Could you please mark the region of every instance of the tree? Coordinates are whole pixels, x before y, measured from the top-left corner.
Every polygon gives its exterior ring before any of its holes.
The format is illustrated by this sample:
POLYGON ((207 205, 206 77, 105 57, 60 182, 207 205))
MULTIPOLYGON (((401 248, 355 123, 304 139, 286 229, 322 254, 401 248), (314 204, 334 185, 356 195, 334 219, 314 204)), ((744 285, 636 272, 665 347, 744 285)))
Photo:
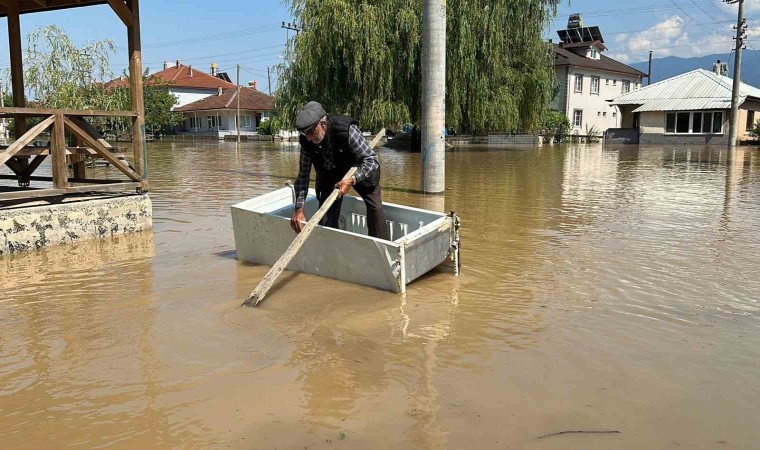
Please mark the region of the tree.
POLYGON ((104 94, 102 87, 103 82, 111 77, 109 62, 110 55, 115 52, 116 47, 112 40, 105 40, 87 43, 79 49, 59 26, 49 25, 32 31, 27 39, 24 80, 26 89, 40 107, 70 109, 100 109, 107 100, 103 98, 104 94))
MULTIPOLYGON (((169 91, 170 84, 156 77, 148 75, 150 69, 146 68, 143 74, 143 85, 144 109, 146 129, 153 133, 160 132, 170 132, 173 128, 184 120, 183 114, 171 110, 177 103, 177 97, 169 91)), ((131 84, 125 73, 126 84, 109 89, 109 95, 118 105, 116 109, 131 110, 131 84)))
MULTIPOLYGON (((319 99, 328 110, 357 116, 365 127, 377 128, 387 126, 398 129, 404 123, 419 123, 421 118, 422 0, 289 0, 292 13, 304 28, 289 45, 287 62, 280 66, 280 86, 276 94, 276 113, 292 125, 299 106, 311 99, 319 99)), ((450 0, 447 4, 447 80, 446 121, 450 128, 477 133, 492 130, 537 130, 541 124, 542 113, 552 94, 554 79, 552 49, 542 38, 543 28, 555 13, 559 0, 450 0)))

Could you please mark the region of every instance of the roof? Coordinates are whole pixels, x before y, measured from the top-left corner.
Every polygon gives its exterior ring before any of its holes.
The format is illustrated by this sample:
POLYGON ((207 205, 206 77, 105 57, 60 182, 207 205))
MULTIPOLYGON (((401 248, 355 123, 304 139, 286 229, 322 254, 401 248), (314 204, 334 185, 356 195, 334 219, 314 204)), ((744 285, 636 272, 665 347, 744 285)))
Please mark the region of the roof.
MULTIPOLYGON (((731 105, 733 79, 702 69, 698 69, 659 82, 625 94, 611 100, 611 105, 639 105, 633 112, 717 109, 729 109, 731 105)), ((750 97, 760 102, 760 90, 745 83, 740 83, 740 104, 750 97)))
POLYGON ((563 49, 578 48, 583 48, 594 47, 602 51, 608 50, 604 43, 598 40, 590 42, 585 42, 569 43, 563 44, 563 49))
MULTIPOLYGON (((94 5, 107 4, 107 0, 65 0, 45 1, 45 2, 33 0, 19 0, 19 10, 20 14, 57 10, 94 5)), ((7 17, 7 12, 5 6, 0 9, 0 17, 7 17)))
POLYGON ((601 54, 599 60, 592 59, 561 48, 558 44, 554 44, 555 60, 555 66, 574 66, 619 73, 640 77, 646 77, 647 74, 627 65, 601 54))
MULTIPOLYGON (((207 97, 180 107, 174 110, 180 112, 188 112, 229 109, 234 111, 237 107, 237 97, 236 92, 236 88, 224 90, 221 95, 211 95, 207 97)), ((272 97, 252 88, 246 87, 241 87, 240 94, 240 110, 267 111, 272 110, 273 102, 273 97, 272 97)))
MULTIPOLYGON (((234 84, 220 78, 216 77, 192 67, 181 64, 175 64, 161 71, 152 74, 147 77, 150 79, 156 79, 163 83, 169 84, 173 87, 186 88, 218 90, 218 88, 227 89, 235 88, 234 84)), ((122 87, 128 86, 129 82, 124 76, 105 83, 105 88, 122 87)))

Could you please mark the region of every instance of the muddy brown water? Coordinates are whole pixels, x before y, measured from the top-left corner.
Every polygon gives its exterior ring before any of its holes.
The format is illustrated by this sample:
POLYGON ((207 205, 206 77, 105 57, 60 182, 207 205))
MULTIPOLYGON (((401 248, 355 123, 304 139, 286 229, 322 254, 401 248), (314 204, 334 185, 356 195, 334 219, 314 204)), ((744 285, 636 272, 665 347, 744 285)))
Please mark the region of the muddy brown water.
POLYGON ((0 259, 0 448, 352 448, 667 449, 758 448, 760 400, 760 149, 745 148, 732 160, 722 148, 565 146, 536 149, 459 147, 447 153, 447 188, 444 203, 418 195, 420 155, 382 151, 384 199, 395 203, 457 211, 462 216, 463 272, 459 279, 441 270, 412 283, 406 296, 307 275, 286 273, 261 309, 240 309, 240 303, 268 269, 235 261, 229 205, 279 187, 295 175, 298 153, 296 147, 246 144, 238 151, 230 144, 157 143, 151 146, 149 161, 155 227, 152 232, 53 248, 0 259), (616 431, 620 433, 569 433, 540 437, 565 431, 616 431))

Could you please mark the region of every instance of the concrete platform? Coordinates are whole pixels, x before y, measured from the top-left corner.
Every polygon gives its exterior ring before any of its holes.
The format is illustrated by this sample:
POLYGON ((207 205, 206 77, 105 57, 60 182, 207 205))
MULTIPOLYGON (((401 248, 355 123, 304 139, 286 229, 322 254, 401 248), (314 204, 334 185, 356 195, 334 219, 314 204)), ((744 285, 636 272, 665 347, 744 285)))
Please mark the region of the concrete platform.
POLYGON ((152 229, 152 203, 147 194, 130 194, 128 195, 85 195, 67 196, 4 206, 0 207, 0 256, 15 253, 39 249, 47 246, 63 244, 84 240, 137 232, 152 229))

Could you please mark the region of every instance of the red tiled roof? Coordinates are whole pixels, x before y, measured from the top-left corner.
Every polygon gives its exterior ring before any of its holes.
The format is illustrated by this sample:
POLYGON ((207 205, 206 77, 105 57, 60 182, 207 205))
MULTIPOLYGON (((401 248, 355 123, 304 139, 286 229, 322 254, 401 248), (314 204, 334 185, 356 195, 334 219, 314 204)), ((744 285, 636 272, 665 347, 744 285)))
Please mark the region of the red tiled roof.
MULTIPOLYGON (((221 88, 225 89, 234 88, 236 85, 191 67, 180 64, 179 66, 173 65, 166 69, 152 74, 148 76, 149 79, 153 78, 163 83, 171 84, 173 87, 203 89, 216 89, 221 88)), ((105 88, 108 89, 115 87, 124 87, 128 86, 128 79, 124 77, 120 77, 105 84, 105 88)))
MULTIPOLYGON (((236 88, 224 90, 221 95, 211 95, 202 99, 177 108, 176 111, 183 112, 188 112, 210 110, 220 110, 224 109, 233 110, 237 109, 237 101, 236 88)), ((240 110, 265 111, 271 111, 274 98, 250 87, 241 87, 240 96, 240 110)))

